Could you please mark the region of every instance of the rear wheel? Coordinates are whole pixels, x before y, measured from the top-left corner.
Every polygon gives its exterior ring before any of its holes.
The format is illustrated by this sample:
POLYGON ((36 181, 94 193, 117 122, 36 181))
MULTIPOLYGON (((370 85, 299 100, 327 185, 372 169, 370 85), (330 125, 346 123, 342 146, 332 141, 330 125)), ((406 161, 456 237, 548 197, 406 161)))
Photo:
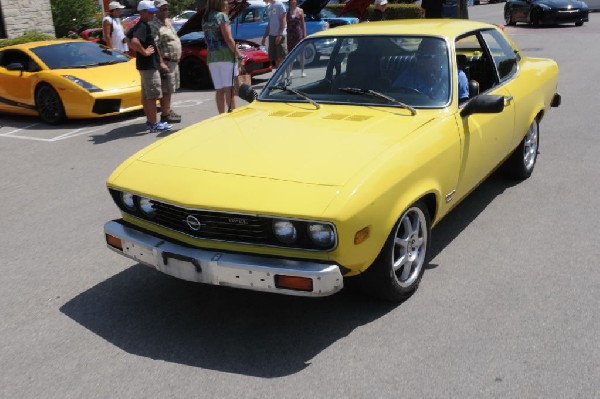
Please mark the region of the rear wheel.
POLYGON ((576 26, 578 27, 583 26, 584 22, 583 21, 579 21, 575 23, 575 27, 576 26))
POLYGON ((422 202, 418 201, 409 207, 400 218, 393 229, 376 260, 361 277, 361 287, 369 294, 394 302, 402 302, 412 295, 417 289, 424 272, 424 268, 428 259, 429 243, 429 238, 431 234, 431 223, 429 213, 426 207, 422 202))
POLYGON ((507 171, 511 177, 520 180, 526 179, 531 176, 536 163, 539 146, 539 124, 536 118, 531 124, 527 131, 524 138, 511 156, 507 159, 506 164, 507 171))
POLYGON ((305 65, 308 65, 314 62, 318 62, 320 58, 320 54, 318 54, 314 45, 313 44, 309 44, 305 47, 304 52, 304 61, 305 65))
POLYGON ((45 83, 41 83, 36 90, 35 101, 37 110, 42 120, 47 123, 55 125, 63 122, 66 118, 64 107, 59 95, 51 85, 45 83))
POLYGON ((182 86, 195 90, 204 89, 209 89, 213 87, 209 70, 206 64, 199 59, 194 57, 187 57, 181 64, 180 68, 181 82, 182 86))

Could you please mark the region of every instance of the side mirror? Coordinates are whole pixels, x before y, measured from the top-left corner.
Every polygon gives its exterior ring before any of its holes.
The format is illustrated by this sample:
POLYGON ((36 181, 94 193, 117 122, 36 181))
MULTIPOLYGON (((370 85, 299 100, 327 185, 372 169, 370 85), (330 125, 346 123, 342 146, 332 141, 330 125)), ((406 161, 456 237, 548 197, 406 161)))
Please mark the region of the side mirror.
POLYGON ((16 71, 18 70, 23 71, 25 68, 23 64, 18 62, 13 62, 15 63, 11 63, 5 67, 7 68, 5 69, 12 71, 16 71))
POLYGON ((478 113, 499 113, 503 111, 504 107, 504 96, 496 95, 478 95, 466 103, 465 107, 461 110, 460 115, 463 117, 478 113))
POLYGON ((253 102, 257 97, 257 93, 256 92, 250 85, 246 84, 241 84, 238 90, 238 96, 249 103, 253 102))

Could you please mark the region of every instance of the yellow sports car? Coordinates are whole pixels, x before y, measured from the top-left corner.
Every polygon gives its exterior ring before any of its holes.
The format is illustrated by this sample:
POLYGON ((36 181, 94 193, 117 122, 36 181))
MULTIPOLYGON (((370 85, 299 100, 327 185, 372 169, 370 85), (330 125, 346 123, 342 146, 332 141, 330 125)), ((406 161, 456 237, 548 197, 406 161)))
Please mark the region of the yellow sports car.
POLYGON ((57 40, 33 42, 0 48, 0 112, 27 115, 39 115, 46 123, 57 124, 62 122, 67 118, 87 118, 112 115, 142 109, 140 77, 135 66, 135 60, 125 55, 95 43, 82 40, 57 40))
POLYGON ((557 91, 558 65, 552 60, 525 56, 497 26, 472 21, 426 19, 350 25, 310 36, 294 48, 258 96, 249 86, 242 86, 239 94, 251 104, 192 126, 143 149, 117 168, 107 181, 109 191, 123 218, 105 223, 106 244, 116 252, 178 278, 210 284, 295 295, 326 296, 343 289, 345 279, 353 277, 365 291, 390 301, 403 301, 418 288, 429 254, 431 228, 495 169, 502 165, 516 179, 526 179, 533 171, 537 157, 540 123, 551 107, 561 104, 557 91), (334 46, 329 58, 305 70, 301 60, 306 46, 318 46, 322 40, 334 46))

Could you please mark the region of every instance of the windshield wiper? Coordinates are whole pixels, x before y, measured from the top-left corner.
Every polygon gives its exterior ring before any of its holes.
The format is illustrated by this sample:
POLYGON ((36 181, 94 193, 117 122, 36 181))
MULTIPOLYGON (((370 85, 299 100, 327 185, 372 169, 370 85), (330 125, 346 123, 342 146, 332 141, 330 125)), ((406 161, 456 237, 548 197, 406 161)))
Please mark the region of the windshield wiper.
POLYGON ((293 89, 283 84, 278 84, 276 85, 272 85, 268 87, 269 90, 273 89, 277 89, 288 92, 292 93, 300 97, 309 102, 317 108, 315 109, 320 109, 321 106, 317 102, 313 100, 304 93, 301 92, 295 89, 293 89))
POLYGON ((400 106, 402 108, 409 110, 413 116, 417 114, 416 109, 411 106, 404 103, 392 97, 383 94, 379 92, 368 89, 348 87, 341 87, 343 88, 338 88, 338 90, 354 94, 358 94, 381 98, 400 106))

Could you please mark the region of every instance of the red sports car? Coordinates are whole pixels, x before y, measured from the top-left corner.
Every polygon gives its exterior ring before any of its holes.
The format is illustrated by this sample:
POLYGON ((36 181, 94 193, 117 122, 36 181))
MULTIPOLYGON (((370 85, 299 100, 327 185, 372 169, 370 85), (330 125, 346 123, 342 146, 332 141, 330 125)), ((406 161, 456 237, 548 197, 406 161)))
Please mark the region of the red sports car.
MULTIPOLYGON (((193 89, 208 89, 212 88, 212 81, 207 64, 207 47, 204 38, 204 32, 191 32, 181 37, 182 51, 182 57, 180 61, 181 86, 193 89)), ((239 49, 245 57, 245 70, 252 76, 263 74, 272 71, 272 65, 266 52, 261 46, 253 42, 244 40, 235 41, 239 49)))
POLYGON ((103 34, 102 29, 103 28, 89 28, 91 29, 87 29, 80 32, 80 35, 83 39, 94 42, 97 42, 102 39, 103 34))

